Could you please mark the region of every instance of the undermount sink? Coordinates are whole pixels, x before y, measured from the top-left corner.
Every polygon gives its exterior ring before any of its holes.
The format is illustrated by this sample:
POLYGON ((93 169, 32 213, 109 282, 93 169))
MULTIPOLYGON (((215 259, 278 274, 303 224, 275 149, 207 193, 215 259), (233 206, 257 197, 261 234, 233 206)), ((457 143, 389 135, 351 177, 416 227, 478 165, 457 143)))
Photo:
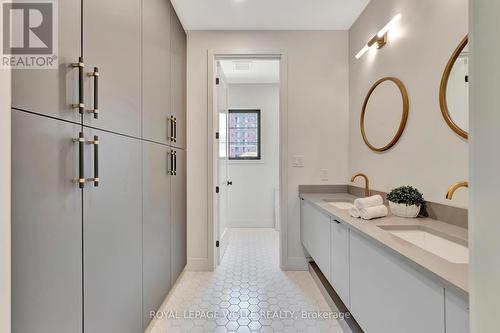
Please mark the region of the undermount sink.
POLYGON ((469 250, 467 246, 455 241, 439 235, 423 228, 415 227, 410 228, 384 227, 380 227, 395 236, 409 242, 450 262, 460 264, 469 264, 469 250))
POLYGON ((352 203, 343 201, 337 201, 327 200, 323 200, 325 201, 330 205, 338 209, 344 210, 348 210, 354 206, 352 203))

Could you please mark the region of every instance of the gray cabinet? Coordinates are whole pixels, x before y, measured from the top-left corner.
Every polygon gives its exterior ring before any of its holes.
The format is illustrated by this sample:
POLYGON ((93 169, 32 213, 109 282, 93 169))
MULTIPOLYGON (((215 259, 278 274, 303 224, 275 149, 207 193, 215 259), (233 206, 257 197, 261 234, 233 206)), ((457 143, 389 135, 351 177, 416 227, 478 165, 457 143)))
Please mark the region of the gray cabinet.
MULTIPOLYGON (((92 71, 95 65, 99 70, 99 119, 94 119, 90 114, 84 117, 84 124, 94 127, 137 137, 141 137, 141 0, 82 0, 84 9, 83 21, 84 51, 83 49, 86 71, 92 71)), ((85 86, 87 110, 93 108, 92 102, 94 96, 93 79, 85 77, 85 86)))
POLYGON ((78 176, 78 147, 71 139, 78 137, 80 126, 14 110, 12 116, 12 317, 12 333, 36 332, 51 333, 82 332, 82 209, 81 205, 82 191, 71 181, 78 176))
POLYGON ((321 212, 306 201, 301 201, 301 238, 304 246, 327 279, 330 280, 331 271, 330 245, 331 247, 330 232, 330 217, 321 212))
POLYGON ((170 170, 171 172, 170 148, 162 145, 149 142, 143 142, 143 258, 143 291, 144 313, 144 329, 151 321, 150 312, 158 310, 171 287, 171 260, 172 256, 171 227, 171 179, 170 170))
POLYGON ((187 247, 186 201, 186 152, 182 150, 175 150, 176 162, 174 168, 176 170, 171 179, 172 216, 172 282, 175 282, 186 265, 187 259, 187 247))
POLYGON ((74 69, 70 65, 77 62, 80 55, 80 8, 81 0, 66 0, 58 2, 58 18, 59 30, 58 58, 59 68, 54 70, 38 69, 28 70, 24 69, 14 70, 12 74, 12 107, 71 121, 80 122, 80 115, 77 109, 71 108, 72 104, 78 102, 78 69, 74 69))
MULTIPOLYGON (((99 333, 104 332, 136 333, 141 331, 143 314, 142 303, 142 170, 141 140, 92 129, 84 129, 86 139, 99 136, 99 168, 100 184, 96 188, 89 182, 83 192, 83 210, 84 298, 84 320, 85 332, 99 333)), ((93 168, 94 156, 93 149, 86 149, 86 177, 93 176, 93 168)))
POLYGON ((170 1, 162 0, 149 0, 143 2, 143 29, 142 33, 143 37, 142 59, 143 81, 143 138, 162 143, 171 143, 173 124, 170 118, 172 116, 171 107, 171 78, 170 49, 171 9, 170 1))
POLYGON ((333 220, 331 228, 331 275, 330 282, 333 287, 344 303, 348 308, 350 303, 349 298, 349 235, 350 231, 348 227, 337 220, 333 220))
POLYGON ((445 290, 445 302, 446 324, 446 333, 469 333, 469 301, 465 298, 458 295, 449 290, 445 290))
POLYGON ((357 233, 351 230, 350 237, 350 309, 359 324, 365 332, 376 333, 423 333, 445 333, 445 310, 444 288, 415 270, 392 254, 357 233))
POLYGON ((186 77, 187 45, 186 47, 187 39, 186 34, 173 8, 171 9, 171 41, 171 110, 172 114, 175 118, 176 133, 174 133, 175 139, 173 146, 180 148, 186 148, 186 86, 187 82, 186 77))

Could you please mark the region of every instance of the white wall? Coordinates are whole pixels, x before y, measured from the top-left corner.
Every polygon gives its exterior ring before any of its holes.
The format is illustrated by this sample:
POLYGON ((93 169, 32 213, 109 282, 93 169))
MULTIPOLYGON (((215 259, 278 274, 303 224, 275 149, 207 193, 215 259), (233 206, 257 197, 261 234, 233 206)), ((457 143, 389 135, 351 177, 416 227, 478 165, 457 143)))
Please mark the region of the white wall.
POLYGON ((472 53, 471 86, 471 107, 473 111, 470 115, 471 133, 470 147, 471 157, 471 205, 469 213, 470 223, 469 241, 471 254, 470 277, 471 325, 471 333, 498 332, 498 316, 500 305, 500 241, 500 224, 494 207, 498 207, 498 203, 500 184, 499 172, 500 168, 500 157, 497 146, 500 141, 500 80, 500 64, 498 60, 500 49, 498 38, 500 31, 500 23, 498 16, 500 9, 500 2, 494 1, 477 0, 471 2, 471 25, 472 53))
POLYGON ((0 70, 0 168, 0 264, 0 332, 10 333, 10 326, 11 314, 10 309, 11 281, 11 274, 10 270, 11 266, 10 227, 10 198, 11 180, 10 175, 11 157, 11 125, 10 121, 11 113, 10 109, 11 103, 10 99, 11 97, 10 72, 5 70, 0 70))
POLYGON ((188 159, 188 200, 188 269, 208 269, 207 182, 207 87, 207 55, 210 49, 214 52, 238 52, 246 54, 277 52, 286 52, 288 67, 288 125, 288 189, 281 189, 288 193, 288 224, 286 246, 288 253, 283 263, 284 268, 297 268, 306 269, 304 253, 300 240, 300 220, 298 192, 298 184, 321 184, 320 169, 328 169, 330 177, 326 183, 345 183, 348 175, 347 154, 348 126, 348 33, 344 31, 189 31, 188 35, 188 141, 187 145, 188 159), (305 155, 305 164, 304 168, 291 168, 291 159, 292 155, 305 155))
POLYGON ((229 187, 228 204, 229 223, 231 227, 274 227, 274 189, 279 187, 279 84, 231 84, 228 88, 228 109, 261 109, 261 139, 262 161, 230 161, 228 167, 228 178, 233 182, 233 186, 229 187))
POLYGON ((468 31, 468 0, 372 0, 365 10, 352 27, 349 33, 350 51, 349 55, 350 69, 350 134, 349 155, 350 173, 365 172, 370 178, 372 187, 377 190, 386 191, 401 185, 413 185, 420 189, 427 200, 459 206, 467 206, 469 191, 463 190, 458 191, 453 201, 447 201, 444 197, 449 185, 460 180, 468 180, 468 144, 448 127, 441 114, 439 104, 439 87, 442 74, 450 55, 468 31), (396 146, 389 151, 381 154, 373 152, 364 144, 359 127, 359 120, 363 102, 367 92, 374 82, 383 76, 396 76, 404 82, 408 91, 410 102, 410 113, 405 132, 396 146), (397 13, 401 13, 403 17, 390 37, 388 44, 381 50, 371 50, 358 60, 353 57, 370 38, 390 20, 397 13))

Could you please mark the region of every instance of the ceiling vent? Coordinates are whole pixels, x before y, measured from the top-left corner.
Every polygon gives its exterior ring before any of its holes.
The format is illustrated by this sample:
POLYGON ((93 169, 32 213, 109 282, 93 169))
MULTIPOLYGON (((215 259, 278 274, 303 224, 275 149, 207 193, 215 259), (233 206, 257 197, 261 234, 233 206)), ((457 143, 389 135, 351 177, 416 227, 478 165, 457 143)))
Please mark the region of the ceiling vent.
POLYGON ((234 71, 250 71, 252 66, 252 65, 251 61, 233 61, 234 71))

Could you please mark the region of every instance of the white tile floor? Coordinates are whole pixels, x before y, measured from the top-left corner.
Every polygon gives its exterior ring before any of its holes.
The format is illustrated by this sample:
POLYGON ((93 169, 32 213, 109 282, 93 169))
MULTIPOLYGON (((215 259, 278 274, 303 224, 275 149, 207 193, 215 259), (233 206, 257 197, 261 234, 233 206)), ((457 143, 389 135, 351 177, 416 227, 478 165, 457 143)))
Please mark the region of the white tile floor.
POLYGON ((229 246, 222 262, 215 272, 185 272, 172 291, 155 320, 151 324, 147 332, 151 333, 198 332, 324 332, 343 332, 311 276, 308 271, 282 272, 279 267, 278 233, 272 229, 233 229, 229 246), (318 319, 318 314, 324 317, 318 319))

